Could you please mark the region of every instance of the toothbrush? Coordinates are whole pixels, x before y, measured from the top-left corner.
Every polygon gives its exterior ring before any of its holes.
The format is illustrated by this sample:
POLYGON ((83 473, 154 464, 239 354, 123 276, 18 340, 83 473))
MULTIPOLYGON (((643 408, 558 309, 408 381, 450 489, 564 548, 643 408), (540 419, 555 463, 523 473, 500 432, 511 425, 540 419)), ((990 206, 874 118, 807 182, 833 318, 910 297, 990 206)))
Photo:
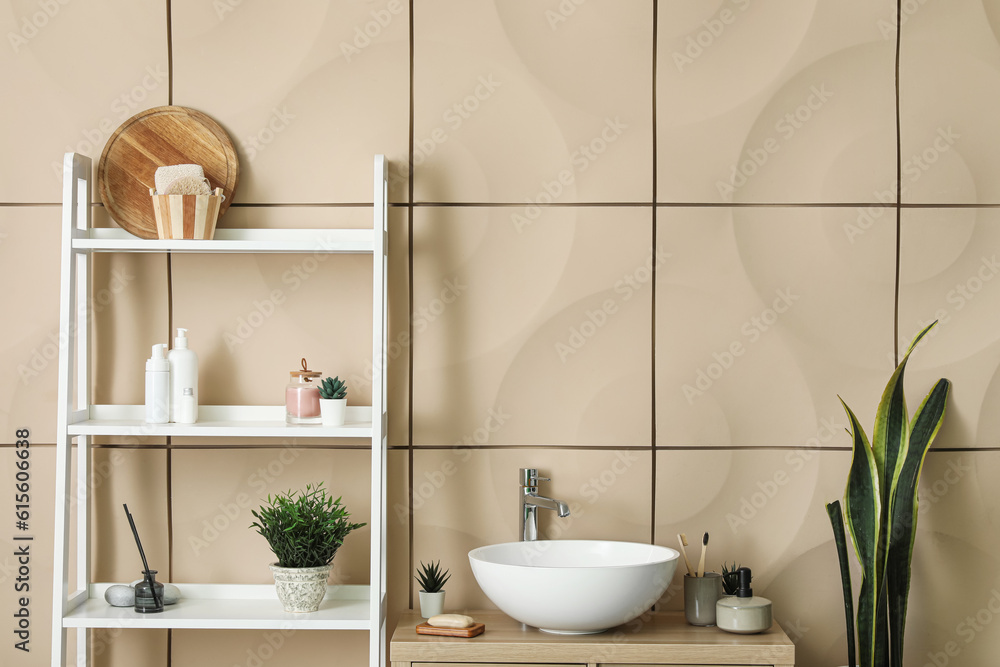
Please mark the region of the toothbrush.
POLYGON ((703 540, 703 545, 697 575, 699 577, 703 577, 705 572, 705 564, 707 548, 707 545, 709 541, 709 533, 705 532, 703 540))
POLYGON ((696 576, 693 570, 687 555, 685 547, 689 544, 685 533, 679 533, 677 537, 680 547, 681 554, 683 555, 687 570, 689 576, 696 576))

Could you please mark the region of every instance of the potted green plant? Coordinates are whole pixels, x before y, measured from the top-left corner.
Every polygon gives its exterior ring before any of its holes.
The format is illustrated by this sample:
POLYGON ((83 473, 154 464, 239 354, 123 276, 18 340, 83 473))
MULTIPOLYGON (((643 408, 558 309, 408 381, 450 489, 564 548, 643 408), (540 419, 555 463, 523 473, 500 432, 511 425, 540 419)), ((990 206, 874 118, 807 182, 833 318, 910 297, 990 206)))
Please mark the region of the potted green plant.
POLYGON ((421 562, 415 578, 420 585, 419 598, 422 618, 428 618, 442 613, 444 608, 445 591, 443 587, 450 577, 449 570, 440 570, 440 560, 436 563, 432 562, 427 566, 421 562))
POLYGON ((319 386, 320 394, 320 407, 322 424, 332 426, 342 426, 345 422, 347 384, 337 376, 333 378, 327 377, 323 379, 319 386))
POLYGON ((739 586, 739 575, 738 570, 742 567, 734 562, 731 568, 725 562, 722 567, 722 585, 725 595, 731 596, 736 594, 739 586))
POLYGON ((350 513, 341 504, 341 498, 333 499, 320 484, 307 484, 304 491, 291 491, 266 498, 268 503, 251 512, 256 520, 250 525, 266 539, 278 561, 270 565, 275 581, 278 597, 287 612, 305 612, 316 611, 325 594, 333 558, 349 533, 366 525, 350 523, 350 513))
POLYGON ((839 558, 846 618, 849 665, 903 667, 903 641, 911 573, 910 567, 917 519, 917 487, 925 456, 942 424, 951 383, 946 379, 939 379, 920 405, 911 421, 908 417, 903 387, 903 378, 907 359, 936 321, 917 334, 889 381, 878 406, 871 444, 852 410, 842 401, 850 423, 849 431, 853 438, 853 455, 845 493, 843 511, 838 500, 827 505, 839 558), (858 649, 855 653, 855 617, 844 526, 845 515, 855 552, 862 569, 862 582, 857 605, 857 627, 858 649))

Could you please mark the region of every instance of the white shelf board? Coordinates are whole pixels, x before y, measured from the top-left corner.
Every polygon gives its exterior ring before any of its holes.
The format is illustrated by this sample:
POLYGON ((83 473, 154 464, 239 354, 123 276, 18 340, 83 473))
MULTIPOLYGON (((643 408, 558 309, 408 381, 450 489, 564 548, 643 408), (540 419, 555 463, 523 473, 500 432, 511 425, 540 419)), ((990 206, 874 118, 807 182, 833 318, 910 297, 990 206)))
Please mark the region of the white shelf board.
POLYGON ((348 406, 345 425, 336 427, 320 425, 286 425, 284 406, 199 406, 199 421, 194 424, 147 424, 144 420, 145 408, 141 405, 95 405, 89 407, 89 417, 70 423, 67 429, 69 436, 88 435, 149 437, 154 436, 192 437, 267 437, 290 438, 371 438, 373 432, 370 406, 348 406))
POLYGON ((110 582, 90 585, 88 598, 63 616, 63 627, 71 628, 279 629, 356 630, 370 630, 370 587, 366 585, 330 586, 319 610, 311 613, 286 613, 278 600, 273 585, 176 584, 181 591, 182 597, 176 604, 166 606, 163 612, 150 614, 137 613, 130 607, 112 607, 102 597, 110 582))
POLYGON ((106 252, 248 253, 374 253, 374 234, 372 229, 217 229, 213 240, 173 240, 141 239, 122 229, 114 228, 96 228, 73 237, 72 246, 75 251, 106 252))

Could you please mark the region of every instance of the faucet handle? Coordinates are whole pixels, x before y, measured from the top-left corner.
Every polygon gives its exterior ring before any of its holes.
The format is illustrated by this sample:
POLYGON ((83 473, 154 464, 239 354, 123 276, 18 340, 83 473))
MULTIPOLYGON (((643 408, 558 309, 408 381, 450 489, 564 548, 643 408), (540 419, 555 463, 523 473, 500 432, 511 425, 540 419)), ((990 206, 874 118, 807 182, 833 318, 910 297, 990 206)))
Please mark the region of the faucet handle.
POLYGON ((521 485, 531 487, 536 486, 538 481, 551 481, 550 478, 540 477, 538 475, 538 470, 533 468, 521 468, 519 471, 519 480, 521 485))

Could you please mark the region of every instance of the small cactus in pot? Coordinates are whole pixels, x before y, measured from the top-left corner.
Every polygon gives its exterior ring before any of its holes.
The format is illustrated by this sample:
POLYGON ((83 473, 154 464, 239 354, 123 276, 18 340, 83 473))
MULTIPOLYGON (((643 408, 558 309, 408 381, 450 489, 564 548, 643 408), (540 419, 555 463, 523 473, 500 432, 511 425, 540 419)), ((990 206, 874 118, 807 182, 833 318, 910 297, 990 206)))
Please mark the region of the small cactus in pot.
POLYGON ((334 426, 342 426, 345 422, 347 385, 337 377, 325 377, 319 384, 321 417, 323 425, 334 426))
POLYGON ((321 398, 326 399, 342 399, 346 398, 347 388, 346 382, 339 380, 339 375, 333 378, 327 377, 323 379, 319 387, 321 398))
POLYGON ((449 570, 441 570, 440 561, 436 562, 431 561, 427 566, 421 562, 415 578, 420 585, 422 589, 418 592, 422 618, 428 618, 442 613, 444 608, 445 591, 442 589, 450 577, 449 570))

